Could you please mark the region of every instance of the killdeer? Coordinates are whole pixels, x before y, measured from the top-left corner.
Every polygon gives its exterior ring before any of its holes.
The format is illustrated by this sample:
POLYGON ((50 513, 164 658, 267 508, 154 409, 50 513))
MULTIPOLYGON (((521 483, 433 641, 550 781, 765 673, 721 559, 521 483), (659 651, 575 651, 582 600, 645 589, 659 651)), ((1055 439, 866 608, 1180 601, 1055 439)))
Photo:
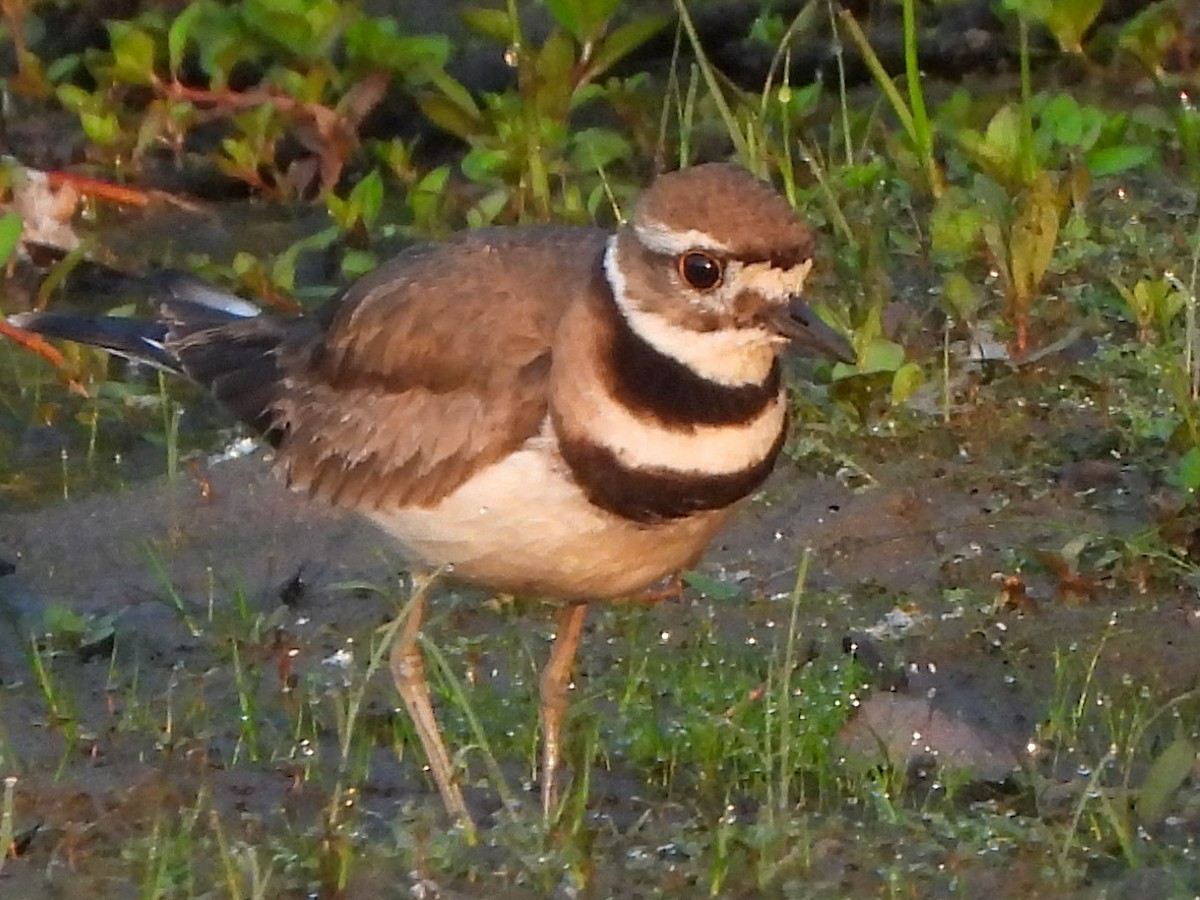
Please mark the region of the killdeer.
MULTIPOLYGON (((558 600, 557 635, 541 680, 542 802, 547 816, 555 808, 559 739, 571 669, 589 601, 629 596, 694 563, 740 501, 764 482, 784 442, 788 412, 778 357, 786 343, 849 362, 853 351, 799 299, 812 263, 812 234, 774 189, 731 164, 708 164, 662 176, 642 196, 631 219, 612 233, 595 228, 542 226, 481 229, 406 250, 379 267, 314 316, 277 317, 185 278, 172 278, 157 322, 81 318, 50 311, 14 317, 13 324, 42 334, 90 343, 178 372, 205 386, 275 447, 275 464, 290 485, 362 513, 390 533, 415 561, 498 591, 558 600)), ((421 590, 391 650, 391 669, 449 813, 470 820, 433 712, 417 640, 426 603, 421 590)))

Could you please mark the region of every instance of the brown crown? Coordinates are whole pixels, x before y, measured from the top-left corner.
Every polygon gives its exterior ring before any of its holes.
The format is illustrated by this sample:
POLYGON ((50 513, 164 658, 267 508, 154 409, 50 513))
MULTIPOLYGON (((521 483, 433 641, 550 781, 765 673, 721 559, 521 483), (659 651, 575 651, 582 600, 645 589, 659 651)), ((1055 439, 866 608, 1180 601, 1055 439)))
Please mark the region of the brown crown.
POLYGON ((657 224, 680 232, 696 230, 729 247, 731 256, 748 261, 769 261, 786 269, 812 256, 812 235, 785 200, 774 188, 737 166, 723 163, 710 163, 666 174, 658 178, 643 195, 634 213, 634 224, 657 224))

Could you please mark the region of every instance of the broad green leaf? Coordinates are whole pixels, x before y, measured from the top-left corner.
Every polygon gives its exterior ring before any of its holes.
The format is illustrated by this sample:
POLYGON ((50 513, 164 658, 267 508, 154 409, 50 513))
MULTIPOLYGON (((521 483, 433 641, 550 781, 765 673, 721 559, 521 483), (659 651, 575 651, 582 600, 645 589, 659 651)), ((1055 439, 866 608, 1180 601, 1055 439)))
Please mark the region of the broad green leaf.
POLYGON ((539 113, 557 119, 566 117, 574 84, 574 69, 576 61, 576 46, 570 37, 562 32, 554 32, 537 51, 535 65, 537 76, 537 86, 534 98, 539 113))
POLYGON ((450 53, 449 39, 439 35, 400 35, 394 21, 368 18, 361 18, 346 29, 344 38, 347 60, 358 70, 383 70, 400 74, 410 83, 422 83, 444 68, 450 53))
POLYGON ((924 382, 924 375, 919 365, 913 362, 907 362, 896 370, 893 378, 891 392, 891 400, 893 404, 903 404, 914 395, 924 382))
POLYGON ((471 181, 482 184, 491 184, 496 182, 498 176, 502 174, 510 161, 510 156, 505 152, 489 148, 476 147, 469 151, 463 158, 460 165, 465 176, 471 181))
POLYGON ((465 24, 474 31, 503 45, 509 44, 519 37, 520 32, 506 10, 474 7, 461 11, 461 17, 465 24))
POLYGON ((302 59, 313 59, 317 51, 318 39, 308 18, 300 11, 289 12, 284 8, 255 3, 246 3, 242 9, 242 16, 248 27, 260 37, 283 48, 293 55, 302 59))
POLYGON ((984 136, 984 147, 986 155, 1005 170, 1011 171, 1020 155, 1021 147, 1022 113, 1017 104, 1006 104, 997 111, 989 123, 984 136))
POLYGON ((407 200, 414 222, 419 225, 427 225, 436 215, 450 175, 450 166, 443 165, 426 174, 409 192, 407 200))
POLYGON ((355 185, 351 192, 351 201, 358 207, 358 215, 364 225, 369 228, 375 223, 382 208, 384 196, 384 186, 379 171, 375 169, 355 185))
POLYGON ((81 87, 70 83, 59 85, 56 91, 56 96, 63 107, 72 112, 80 113, 85 109, 94 105, 93 95, 81 87))
POLYGON ((618 8, 623 0, 571 0, 577 6, 581 30, 586 40, 594 40, 605 31, 618 8))
POLYGON ((77 637, 83 635, 87 628, 87 620, 82 614, 70 608, 57 604, 52 604, 45 608, 43 615, 46 631, 51 634, 61 637, 69 635, 77 637))
POLYGON ((375 269, 379 263, 377 256, 370 251, 358 250, 350 250, 344 256, 341 263, 341 273, 349 279, 355 279, 375 269))
POLYGON ((544 5, 560 28, 572 36, 580 44, 584 43, 588 36, 585 32, 584 24, 580 15, 583 0, 544 0, 544 5))
POLYGON ((1049 6, 1048 14, 1043 21, 1054 35, 1060 46, 1065 52, 1082 54, 1082 39, 1102 8, 1104 0, 1055 0, 1049 6))
POLYGON ((664 28, 670 20, 665 17, 655 17, 651 16, 638 19, 616 29, 602 40, 589 59, 586 72, 586 80, 593 80, 603 76, 615 65, 664 28))
POLYGON ((434 87, 451 103, 459 109, 464 115, 476 120, 481 120, 482 112, 468 89, 450 75, 443 73, 438 73, 432 80, 434 87))
POLYGON ((418 104, 424 116, 435 125, 465 141, 472 141, 480 137, 487 130, 480 114, 477 109, 473 115, 445 94, 424 94, 418 97, 418 104))
POLYGON ((952 316, 960 321, 969 322, 974 320, 980 304, 980 292, 970 280, 960 272, 954 271, 946 274, 943 280, 943 291, 944 307, 952 316))
POLYGON ((113 58, 112 77, 122 83, 138 85, 150 84, 153 79, 155 64, 155 41, 147 32, 124 23, 110 22, 109 27, 113 58))
POLYGON ((1080 107, 1072 96, 1061 93, 1053 97, 1040 112, 1042 127, 1047 128, 1058 142, 1068 146, 1077 146, 1083 138, 1084 122, 1080 107))
POLYGON ((930 231, 932 248, 935 253, 957 258, 965 257, 973 251, 979 240, 985 215, 976 198, 962 188, 952 187, 947 189, 937 201, 931 214, 930 231))
POLYGON ((895 372, 905 363, 905 354, 902 346, 892 341, 882 338, 876 338, 868 343, 864 351, 860 355, 858 360, 857 371, 862 374, 867 374, 877 372, 895 372))
POLYGON ((80 115, 80 123, 88 139, 97 145, 103 147, 110 147, 116 145, 121 138, 122 130, 117 117, 111 113, 100 113, 85 111, 80 115))
POLYGON ((1042 23, 1054 36, 1063 51, 1074 53, 1082 53, 1081 41, 1103 6, 1103 0, 1003 0, 1002 6, 1024 17, 1042 23))
POLYGON ((509 188, 505 187, 499 187, 483 197, 467 214, 467 220, 470 227, 481 227, 491 225, 510 202, 511 196, 509 188))
POLYGON ((183 60, 192 27, 200 17, 208 13, 211 7, 209 2, 194 2, 185 5, 183 9, 170 25, 167 36, 168 56, 168 63, 171 74, 177 77, 183 60))
POLYGON ((1095 177, 1115 174, 1143 166, 1153 158, 1155 153, 1154 148, 1148 145, 1120 145, 1094 150, 1087 153, 1084 158, 1088 171, 1095 177))
POLYGON ((689 570, 682 574, 683 581, 688 585, 710 599, 720 602, 733 600, 738 598, 742 592, 738 585, 717 580, 697 571, 689 570))
POLYGON ((1042 173, 1023 196, 1009 240, 1011 273, 1015 292, 1019 300, 1026 301, 1032 297, 1050 263, 1056 245, 1060 218, 1060 207, 1056 186, 1048 174, 1042 173))
POLYGON ((1188 493, 1195 493, 1200 486, 1200 448, 1192 447, 1181 458, 1169 479, 1170 482, 1188 493))
POLYGON ((1164 749, 1151 765, 1143 783, 1137 802, 1137 817, 1142 824, 1147 825, 1161 822, 1179 789, 1190 776, 1198 761, 1196 746, 1186 737, 1180 736, 1164 749))
POLYGON ((589 172, 605 168, 618 160, 628 159, 632 154, 632 146, 624 136, 610 129, 598 128, 588 128, 576 132, 572 138, 571 164, 576 171, 589 172))

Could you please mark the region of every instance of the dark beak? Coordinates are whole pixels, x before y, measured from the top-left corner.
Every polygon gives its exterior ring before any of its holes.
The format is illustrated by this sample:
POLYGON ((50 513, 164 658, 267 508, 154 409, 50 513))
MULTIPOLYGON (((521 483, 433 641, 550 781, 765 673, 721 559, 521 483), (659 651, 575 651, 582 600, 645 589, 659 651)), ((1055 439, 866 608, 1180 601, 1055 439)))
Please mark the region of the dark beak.
POLYGON ((841 335, 825 324, 802 298, 794 297, 786 310, 780 310, 772 319, 772 324, 780 334, 790 339, 798 350, 850 364, 856 363, 856 355, 850 343, 841 335))

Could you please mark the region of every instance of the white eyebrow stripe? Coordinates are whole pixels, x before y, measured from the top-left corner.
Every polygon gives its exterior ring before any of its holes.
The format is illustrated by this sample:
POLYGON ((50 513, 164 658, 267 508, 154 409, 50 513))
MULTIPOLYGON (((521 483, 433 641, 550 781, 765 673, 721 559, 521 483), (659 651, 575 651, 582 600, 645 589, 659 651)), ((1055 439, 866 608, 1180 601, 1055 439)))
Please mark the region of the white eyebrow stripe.
POLYGON ((739 289, 749 289, 755 291, 768 300, 785 300, 800 293, 813 265, 813 260, 810 259, 786 269, 782 269, 765 262, 747 263, 731 263, 730 282, 736 283, 739 289), (736 279, 731 268, 738 265, 736 279))
POLYGON ((669 255, 676 255, 691 250, 700 249, 723 253, 729 252, 729 246, 706 233, 695 229, 680 231, 671 228, 662 223, 650 220, 635 224, 633 228, 641 244, 652 251, 669 255))

